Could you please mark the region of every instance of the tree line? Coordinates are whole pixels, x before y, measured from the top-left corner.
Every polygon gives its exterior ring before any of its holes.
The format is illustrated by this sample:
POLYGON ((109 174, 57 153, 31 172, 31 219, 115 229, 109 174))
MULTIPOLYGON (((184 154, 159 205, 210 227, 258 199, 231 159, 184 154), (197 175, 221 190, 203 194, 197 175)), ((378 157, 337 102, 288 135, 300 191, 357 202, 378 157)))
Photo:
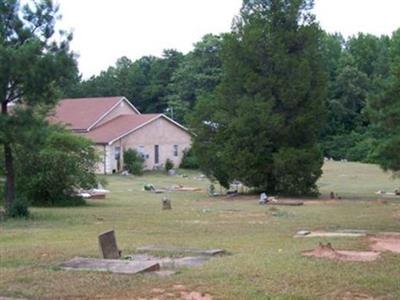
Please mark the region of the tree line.
MULTIPOLYGON (((379 103, 393 80, 393 69, 400 54, 399 44, 400 30, 394 32, 392 36, 377 36, 361 33, 346 39, 338 33, 332 34, 319 30, 315 37, 318 41, 317 50, 323 70, 321 75, 326 81, 324 100, 324 123, 319 123, 320 131, 318 137, 318 144, 325 157, 334 159, 377 163, 379 159, 376 150, 381 142, 381 133, 377 126, 377 112, 382 103, 379 103)), ((164 50, 162 57, 146 56, 134 61, 124 57, 120 58, 115 65, 98 75, 82 81, 77 75, 75 84, 65 91, 65 96, 72 97, 104 96, 121 95, 125 96, 144 113, 164 113, 185 125, 189 125, 189 118, 201 98, 213 99, 216 88, 220 83, 227 66, 222 56, 226 54, 227 45, 232 37, 233 33, 228 33, 219 36, 208 34, 195 44, 193 50, 185 55, 176 50, 164 50)), ((288 76, 287 89, 292 84, 288 76)))

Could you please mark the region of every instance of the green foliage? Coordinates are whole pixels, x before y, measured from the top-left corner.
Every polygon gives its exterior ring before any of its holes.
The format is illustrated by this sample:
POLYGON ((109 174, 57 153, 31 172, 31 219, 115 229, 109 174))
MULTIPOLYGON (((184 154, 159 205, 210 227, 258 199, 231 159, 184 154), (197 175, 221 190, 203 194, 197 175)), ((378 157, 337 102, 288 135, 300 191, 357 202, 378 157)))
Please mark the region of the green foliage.
POLYGON ((132 174, 136 175, 140 175, 143 173, 145 160, 144 159, 136 150, 132 149, 127 149, 129 150, 124 151, 124 162, 126 170, 132 174))
POLYGON ((180 167, 180 168, 187 169, 199 169, 200 167, 198 160, 194 153, 193 149, 192 148, 188 150, 186 150, 185 149, 180 167))
POLYGON ((312 1, 245 1, 242 10, 241 17, 232 33, 224 37, 221 55, 224 67, 224 75, 213 99, 209 98, 200 100, 192 117, 192 126, 195 130, 194 151, 205 174, 215 178, 226 187, 234 178, 248 185, 274 193, 310 194, 316 192, 315 182, 321 174, 322 158, 316 146, 319 125, 323 124, 324 108, 323 102, 326 88, 326 78, 319 49, 321 33, 310 12, 312 1), (290 169, 291 163, 298 167, 290 169), (304 161, 299 168, 300 160, 304 161), (296 155, 300 158, 297 162, 296 155))
POLYGON ((222 72, 222 63, 220 56, 222 38, 208 33, 200 42, 196 43, 193 51, 189 52, 186 56, 174 50, 165 50, 161 58, 150 56, 145 56, 133 62, 125 57, 120 58, 114 66, 109 68, 98 76, 94 76, 87 80, 76 84, 74 88, 69 88, 64 91, 68 97, 106 96, 123 95, 132 101, 143 112, 164 113, 173 119, 181 123, 185 123, 185 117, 201 95, 212 93, 220 81, 222 72))
POLYGON ((372 134, 372 129, 368 129, 368 131, 364 132, 351 131, 350 133, 346 133, 335 135, 330 136, 323 141, 320 145, 325 156, 325 157, 334 159, 335 160, 340 160, 345 159, 349 161, 358 161, 368 163, 376 163, 376 154, 375 152, 378 145, 378 140, 373 132, 372 134))
POLYGON ((167 159, 165 163, 165 167, 164 165, 166 171, 168 172, 170 170, 174 168, 174 163, 169 159, 167 159))
MULTIPOLYGON (((182 62, 173 74, 169 87, 171 95, 169 99, 173 99, 183 106, 187 107, 186 112, 189 108, 193 108, 195 104, 201 96, 208 95, 214 91, 216 87, 220 82, 222 75, 222 61, 220 55, 222 43, 222 37, 208 34, 202 38, 202 40, 194 45, 194 50, 187 54, 182 62)), ((174 114, 176 120, 185 123, 184 115, 180 115, 174 114)))
MULTIPOLYGON (((378 118, 374 114, 381 109, 376 107, 384 97, 392 74, 393 62, 399 51, 399 33, 390 36, 376 36, 360 33, 345 40, 340 34, 329 34, 318 30, 315 24, 309 27, 315 17, 308 13, 313 1, 305 0, 278 1, 262 0, 245 0, 241 12, 241 17, 234 25, 234 33, 219 35, 207 34, 194 45, 194 49, 185 55, 174 50, 165 50, 162 57, 145 56, 133 62, 125 57, 120 58, 117 63, 100 74, 82 82, 75 76, 76 85, 73 89, 69 84, 63 92, 68 96, 102 96, 125 95, 143 112, 164 113, 176 121, 187 125, 191 123, 190 114, 203 98, 213 99, 217 85, 221 85, 223 75, 235 81, 237 88, 231 90, 224 108, 229 114, 244 93, 259 97, 269 97, 279 104, 281 98, 297 98, 295 90, 299 88, 299 93, 307 91, 307 84, 298 84, 293 78, 305 75, 304 82, 321 85, 308 75, 316 69, 299 56, 307 42, 309 48, 315 48, 314 42, 310 42, 309 37, 313 36, 315 31, 319 31, 318 42, 317 64, 321 64, 327 79, 327 93, 324 104, 328 110, 320 116, 328 122, 319 122, 318 126, 322 129, 319 133, 318 139, 325 156, 340 157, 362 161, 376 161, 376 156, 370 154, 376 150, 377 143, 369 138, 378 118), (268 89, 273 84, 277 84, 278 89, 268 89), (353 136, 357 136, 357 142, 349 140, 353 136), (269 34, 273 26, 275 31, 274 35, 269 34), (235 58, 238 66, 232 67, 235 58), (275 22, 283 22, 280 27, 275 22), (257 61, 265 61, 257 66, 257 61), (342 139, 350 142, 345 145, 342 139), (253 51, 244 50, 253 47, 253 51), (295 36, 302 36, 303 41, 295 36), (236 77, 231 74, 237 72, 236 77), (299 24, 306 25, 300 28, 299 24)), ((202 164, 217 165, 216 158, 202 164)), ((271 110, 288 108, 277 105, 271 110)), ((226 177, 223 171, 220 177, 226 177)), ((289 109, 294 110, 295 104, 289 109)))
POLYGON ((316 147, 313 149, 307 149, 285 148, 280 149, 279 152, 275 153, 273 157, 275 188, 275 189, 286 195, 303 195, 314 196, 318 195, 318 189, 316 183, 319 178, 322 174, 321 168, 323 161, 320 151, 316 147))
POLYGON ((17 198, 13 203, 11 206, 10 210, 8 212, 8 216, 12 218, 27 218, 30 216, 29 205, 30 205, 28 201, 24 198, 17 198))
POLYGON ((388 81, 382 98, 378 98, 370 105, 379 130, 381 134, 379 139, 380 143, 376 150, 377 156, 377 160, 384 170, 389 170, 398 175, 400 174, 400 90, 400 30, 399 30, 393 34, 391 49, 391 61, 392 61, 389 80, 388 81))
POLYGON ((164 50, 162 58, 150 56, 146 56, 134 62, 125 57, 120 58, 114 67, 109 67, 107 71, 103 71, 99 76, 94 76, 76 86, 74 90, 69 91, 69 96, 79 97, 100 96, 109 96, 122 95, 133 101, 135 106, 141 111, 145 113, 153 112, 154 113, 163 113, 167 108, 170 100, 169 85, 174 72, 179 66, 183 59, 183 54, 174 50, 164 50))
POLYGON ((15 102, 22 104, 26 107, 39 109, 43 112, 56 103, 60 93, 60 86, 68 86, 77 74, 77 65, 73 53, 68 49, 72 36, 62 31, 54 38, 56 22, 59 18, 57 6, 51 0, 29 1, 23 1, 23 5, 17 0, 1 0, 0 5, 0 98, 1 108, 0 123, 4 126, 0 126, 0 142, 4 147, 4 165, 6 178, 5 201, 6 210, 11 209, 15 198, 14 149, 21 145, 20 141, 15 138, 19 131, 23 131, 29 124, 20 122, 17 114, 8 114, 8 104, 15 102))
POLYGON ((16 185, 18 193, 28 199, 33 205, 56 206, 60 206, 79 205, 84 203, 83 199, 76 196, 76 190, 80 188, 88 189, 96 186, 97 182, 95 171, 95 165, 98 160, 98 156, 92 144, 89 140, 73 134, 66 130, 59 127, 49 126, 37 128, 33 131, 31 136, 36 140, 37 144, 27 147, 27 145, 22 145, 16 148, 16 185))
POLYGON ((376 148, 378 144, 376 138, 374 115, 375 113, 372 108, 377 99, 382 99, 386 88, 390 66, 390 51, 391 39, 386 36, 377 37, 367 34, 360 34, 350 38, 345 42, 341 42, 342 49, 339 53, 338 41, 335 42, 335 36, 329 36, 323 39, 324 60, 330 74, 327 104, 328 108, 328 122, 320 137, 320 143, 325 156, 337 159, 347 158, 345 159, 367 162, 376 162, 376 148))

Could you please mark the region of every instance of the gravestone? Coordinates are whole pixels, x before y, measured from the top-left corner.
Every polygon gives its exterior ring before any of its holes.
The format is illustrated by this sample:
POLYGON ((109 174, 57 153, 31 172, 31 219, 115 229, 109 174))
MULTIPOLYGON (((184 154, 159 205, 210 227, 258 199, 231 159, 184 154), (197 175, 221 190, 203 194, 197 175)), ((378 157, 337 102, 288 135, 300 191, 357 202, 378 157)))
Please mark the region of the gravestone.
POLYGON ((162 202, 162 209, 165 210, 170 210, 172 209, 171 200, 166 197, 163 197, 162 202))
POLYGON ((116 241, 114 229, 100 234, 98 235, 100 250, 101 254, 104 259, 119 259, 121 256, 121 251, 118 249, 116 241))
POLYGON ((259 203, 261 205, 266 204, 268 201, 268 195, 267 197, 266 193, 262 193, 260 196, 259 203))

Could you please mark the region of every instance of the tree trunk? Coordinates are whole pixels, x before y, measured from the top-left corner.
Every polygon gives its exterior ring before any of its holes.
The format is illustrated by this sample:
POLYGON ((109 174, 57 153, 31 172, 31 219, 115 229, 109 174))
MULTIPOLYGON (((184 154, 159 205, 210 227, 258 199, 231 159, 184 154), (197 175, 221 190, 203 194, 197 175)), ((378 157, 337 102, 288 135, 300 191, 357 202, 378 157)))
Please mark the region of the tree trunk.
MULTIPOLYGON (((5 173, 6 178, 5 191, 5 208, 8 213, 13 204, 15 199, 15 184, 14 177, 13 158, 11 145, 6 140, 4 143, 4 151, 5 173)), ((8 115, 7 102, 3 102, 2 105, 2 114, 8 115)))
POLYGON ((15 199, 15 183, 14 178, 13 159, 12 150, 9 144, 7 143, 5 144, 4 144, 5 166, 6 183, 5 190, 5 208, 8 213, 13 204, 15 199))

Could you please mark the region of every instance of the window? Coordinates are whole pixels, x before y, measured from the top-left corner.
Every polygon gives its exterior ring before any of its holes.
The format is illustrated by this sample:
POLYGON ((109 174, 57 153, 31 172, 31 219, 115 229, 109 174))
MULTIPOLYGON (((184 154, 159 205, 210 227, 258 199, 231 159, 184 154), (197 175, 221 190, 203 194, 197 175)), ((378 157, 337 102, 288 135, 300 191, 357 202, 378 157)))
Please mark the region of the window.
POLYGON ((176 157, 178 157, 178 145, 174 145, 173 148, 173 155, 176 157))
POLYGON ((146 159, 147 157, 146 155, 144 146, 139 146, 137 151, 142 158, 146 159))
POLYGON ((159 145, 155 145, 154 148, 154 153, 155 151, 154 156, 155 160, 155 164, 159 164, 159 145))
POLYGON ((119 160, 120 159, 121 149, 119 146, 116 146, 114 149, 114 156, 116 160, 119 160))

